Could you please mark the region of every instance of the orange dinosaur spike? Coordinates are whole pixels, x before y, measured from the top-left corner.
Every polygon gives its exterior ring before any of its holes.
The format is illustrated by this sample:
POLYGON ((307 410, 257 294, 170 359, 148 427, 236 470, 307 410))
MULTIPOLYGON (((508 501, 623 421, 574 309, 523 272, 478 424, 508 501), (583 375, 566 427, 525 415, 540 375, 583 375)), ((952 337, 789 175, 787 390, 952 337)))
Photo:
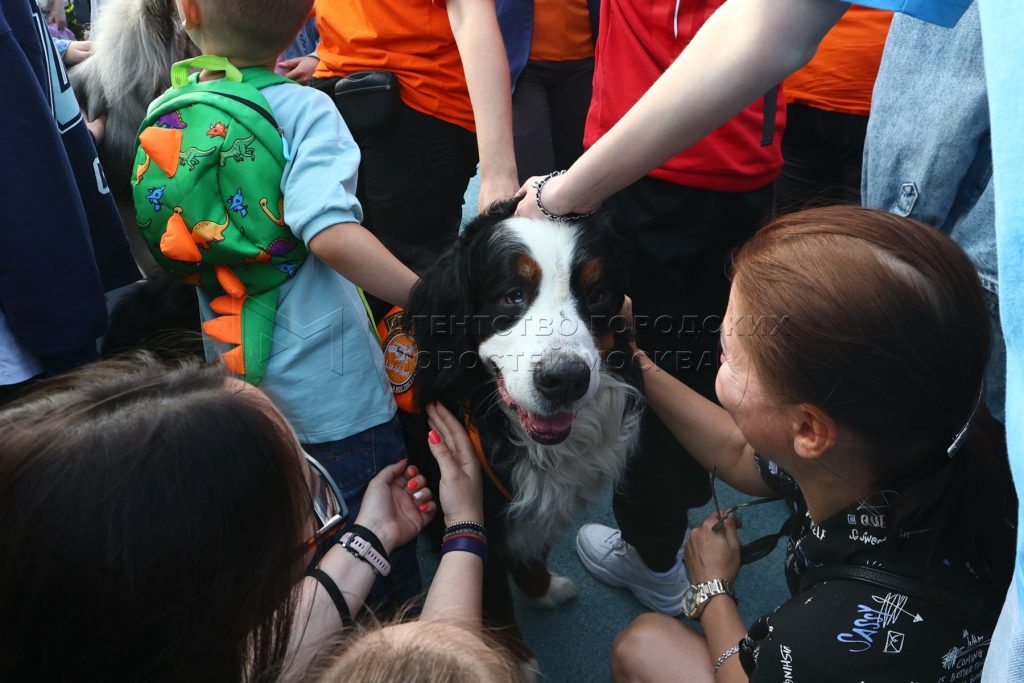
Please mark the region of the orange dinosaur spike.
POLYGON ((203 323, 202 326, 204 333, 218 341, 231 344, 241 344, 242 339, 241 320, 241 316, 235 315, 223 315, 203 323))
MULTIPOLYGON (((240 299, 244 297, 246 292, 246 287, 230 268, 224 265, 217 265, 215 268, 215 274, 222 288, 232 297, 240 299)), ((197 251, 199 247, 195 247, 197 251)), ((191 235, 189 239, 191 242, 191 235)))
POLYGON ((227 370, 232 373, 238 375, 245 375, 245 369, 243 348, 239 346, 231 350, 221 354, 221 357, 227 370))
POLYGON ((160 240, 160 251, 169 258, 174 260, 193 263, 201 263, 202 257, 198 247, 193 240, 189 231, 181 215, 181 207, 174 207, 173 212, 167 222, 165 230, 160 240))
POLYGON ((213 299, 210 303, 210 308, 215 312, 222 315, 240 315, 244 299, 234 298, 228 295, 223 295, 213 299))
POLYGON ((183 135, 181 130, 157 127, 151 126, 142 131, 139 136, 139 142, 146 153, 168 177, 174 177, 179 166, 179 159, 183 135))

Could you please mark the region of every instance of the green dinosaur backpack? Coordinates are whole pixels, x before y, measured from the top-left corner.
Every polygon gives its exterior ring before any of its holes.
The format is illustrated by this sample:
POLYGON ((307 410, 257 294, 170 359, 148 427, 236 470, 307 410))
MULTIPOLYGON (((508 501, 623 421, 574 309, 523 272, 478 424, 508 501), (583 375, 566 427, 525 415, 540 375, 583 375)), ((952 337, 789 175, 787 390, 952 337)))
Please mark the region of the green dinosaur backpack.
POLYGON ((140 128, 132 185, 136 215, 140 231, 160 267, 211 294, 211 308, 220 316, 202 324, 205 334, 234 347, 221 355, 228 370, 257 385, 266 373, 280 285, 296 274, 308 251, 286 226, 280 183, 289 150, 260 88, 291 81, 259 66, 239 70, 223 58, 205 55, 173 64, 170 89, 154 102, 140 128), (198 74, 188 75, 189 67, 225 72, 223 80, 198 82, 198 74))

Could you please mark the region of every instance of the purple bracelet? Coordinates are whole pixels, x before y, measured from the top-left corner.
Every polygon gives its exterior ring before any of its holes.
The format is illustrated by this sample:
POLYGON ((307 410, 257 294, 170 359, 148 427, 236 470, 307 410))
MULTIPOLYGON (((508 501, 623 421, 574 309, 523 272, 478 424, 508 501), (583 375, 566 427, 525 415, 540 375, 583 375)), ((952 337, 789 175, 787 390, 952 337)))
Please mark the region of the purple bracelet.
POLYGON ((467 536, 459 536, 446 541, 442 544, 441 553, 443 555, 449 552, 458 551, 469 552, 476 555, 486 562, 488 552, 486 543, 479 538, 467 536))

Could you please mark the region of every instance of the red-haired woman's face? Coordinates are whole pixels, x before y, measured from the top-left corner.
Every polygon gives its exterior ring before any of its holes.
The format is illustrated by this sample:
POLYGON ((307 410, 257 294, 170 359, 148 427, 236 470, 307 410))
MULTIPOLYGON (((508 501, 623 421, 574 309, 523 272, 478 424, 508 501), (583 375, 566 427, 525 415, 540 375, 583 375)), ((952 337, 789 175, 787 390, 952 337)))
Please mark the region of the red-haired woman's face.
POLYGON ((721 331, 721 346, 720 367, 716 380, 716 393, 720 403, 733 419, 748 442, 760 453, 773 458, 789 452, 792 443, 790 426, 785 417, 784 409, 765 387, 744 346, 750 335, 763 333, 765 325, 759 325, 756 316, 745 310, 733 286, 721 331))

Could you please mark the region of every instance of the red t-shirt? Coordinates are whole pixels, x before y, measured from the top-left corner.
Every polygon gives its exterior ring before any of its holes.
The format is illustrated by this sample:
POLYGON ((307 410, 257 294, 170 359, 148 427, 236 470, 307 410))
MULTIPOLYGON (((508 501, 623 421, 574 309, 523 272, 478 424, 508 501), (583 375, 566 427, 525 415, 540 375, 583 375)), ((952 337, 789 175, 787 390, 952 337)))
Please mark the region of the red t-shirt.
MULTIPOLYGON (((601 7, 601 27, 595 52, 595 70, 592 99, 585 130, 584 145, 590 147, 625 114, 681 52, 708 18, 726 0, 603 0, 601 7)), ((782 167, 781 138, 785 122, 785 101, 779 92, 774 137, 770 145, 762 146, 763 122, 763 97, 687 150, 667 161, 648 175, 655 178, 694 188, 736 192, 749 191, 765 186, 777 177, 782 167)))

